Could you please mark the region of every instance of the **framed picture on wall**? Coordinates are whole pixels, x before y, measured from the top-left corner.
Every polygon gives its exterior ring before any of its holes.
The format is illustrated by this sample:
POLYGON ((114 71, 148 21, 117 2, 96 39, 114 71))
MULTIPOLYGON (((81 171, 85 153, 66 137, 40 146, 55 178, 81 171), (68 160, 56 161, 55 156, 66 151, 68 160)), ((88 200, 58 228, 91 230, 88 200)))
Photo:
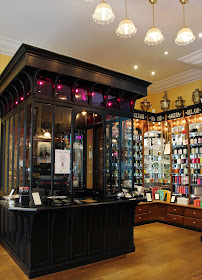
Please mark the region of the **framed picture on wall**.
POLYGON ((37 150, 37 158, 38 163, 51 163, 51 142, 46 142, 40 141, 39 143, 38 141, 37 150))

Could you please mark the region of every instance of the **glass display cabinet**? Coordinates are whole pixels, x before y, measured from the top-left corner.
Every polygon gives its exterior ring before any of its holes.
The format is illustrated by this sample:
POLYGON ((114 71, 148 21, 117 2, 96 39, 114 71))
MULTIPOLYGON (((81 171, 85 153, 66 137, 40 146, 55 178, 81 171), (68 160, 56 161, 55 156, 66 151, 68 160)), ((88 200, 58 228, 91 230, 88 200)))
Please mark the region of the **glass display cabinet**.
POLYGON ((185 118, 178 118, 180 119, 175 119, 170 121, 171 129, 171 140, 172 162, 172 194, 174 195, 188 197, 189 195, 189 158, 188 143, 189 135, 187 122, 185 118))
POLYGON ((200 115, 189 116, 191 117, 186 117, 187 122, 189 126, 189 150, 190 178, 190 203, 192 204, 194 203, 194 199, 198 198, 202 199, 202 114, 198 114, 200 115))
POLYGON ((169 142, 170 131, 168 122, 146 122, 144 126, 144 181, 145 191, 151 191, 154 199, 154 194, 159 190, 170 190, 170 140, 169 142))

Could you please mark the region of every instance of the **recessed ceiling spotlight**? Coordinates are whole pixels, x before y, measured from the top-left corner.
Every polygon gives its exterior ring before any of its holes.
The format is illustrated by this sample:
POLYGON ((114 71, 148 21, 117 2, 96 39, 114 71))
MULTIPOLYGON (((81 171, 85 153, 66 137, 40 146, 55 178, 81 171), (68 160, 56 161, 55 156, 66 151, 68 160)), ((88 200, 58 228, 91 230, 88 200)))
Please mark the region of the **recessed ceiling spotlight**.
POLYGON ((165 51, 164 54, 167 55, 168 55, 168 51, 165 51))
POLYGON ((155 75, 155 72, 153 71, 152 70, 151 75, 155 75))
POLYGON ((199 38, 202 38, 202 33, 199 33, 199 38))
POLYGON ((138 65, 136 65, 135 64, 134 69, 138 69, 138 65))

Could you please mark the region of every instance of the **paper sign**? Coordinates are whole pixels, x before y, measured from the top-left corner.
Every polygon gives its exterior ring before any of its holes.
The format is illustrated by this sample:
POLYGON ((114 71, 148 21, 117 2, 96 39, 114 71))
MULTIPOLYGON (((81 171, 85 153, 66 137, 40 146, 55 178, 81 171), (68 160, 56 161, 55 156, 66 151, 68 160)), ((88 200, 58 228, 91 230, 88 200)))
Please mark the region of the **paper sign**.
POLYGON ((41 199, 39 193, 40 192, 36 192, 32 193, 32 195, 33 201, 35 206, 38 206, 42 205, 41 199))
POLYGON ((70 174, 70 150, 67 150, 55 149, 55 174, 70 174))
POLYGON ((170 153, 170 143, 167 143, 165 146, 164 154, 167 155, 171 154, 170 153))

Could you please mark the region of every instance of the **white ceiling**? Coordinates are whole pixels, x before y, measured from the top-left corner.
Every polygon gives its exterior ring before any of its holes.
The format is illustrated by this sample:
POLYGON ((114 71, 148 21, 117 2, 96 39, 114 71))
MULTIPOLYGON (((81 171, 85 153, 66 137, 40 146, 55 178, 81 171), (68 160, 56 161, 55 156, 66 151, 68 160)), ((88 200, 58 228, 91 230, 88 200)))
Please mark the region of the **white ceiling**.
POLYGON ((171 81, 170 77, 180 80, 183 75, 189 73, 189 79, 197 73, 197 79, 202 78, 202 65, 199 63, 192 64, 190 59, 180 59, 186 56, 191 57, 196 55, 199 62, 202 58, 202 40, 197 35, 202 32, 202 0, 189 0, 185 7, 185 13, 186 25, 191 28, 194 34, 197 38, 194 42, 186 46, 177 46, 174 41, 179 30, 182 26, 182 5, 179 0, 157 0, 155 7, 155 24, 163 33, 165 40, 160 45, 154 46, 149 46, 144 43, 144 38, 148 30, 152 24, 152 6, 148 0, 128 0, 128 16, 134 23, 137 29, 137 34, 133 37, 128 39, 120 38, 116 35, 115 31, 120 21, 124 18, 125 12, 125 0, 108 0, 115 14, 115 21, 107 25, 99 25, 93 22, 92 15, 96 6, 101 0, 95 0, 91 2, 87 2, 83 0, 0 0, 0 52, 16 50, 22 42, 72 57, 139 78, 146 80, 158 85, 166 82, 167 86, 171 81), (139 66, 138 70, 132 69, 135 64, 139 66), (152 70, 156 72, 155 76, 151 75, 152 70), (168 56, 164 55, 164 51, 168 51, 168 56))

